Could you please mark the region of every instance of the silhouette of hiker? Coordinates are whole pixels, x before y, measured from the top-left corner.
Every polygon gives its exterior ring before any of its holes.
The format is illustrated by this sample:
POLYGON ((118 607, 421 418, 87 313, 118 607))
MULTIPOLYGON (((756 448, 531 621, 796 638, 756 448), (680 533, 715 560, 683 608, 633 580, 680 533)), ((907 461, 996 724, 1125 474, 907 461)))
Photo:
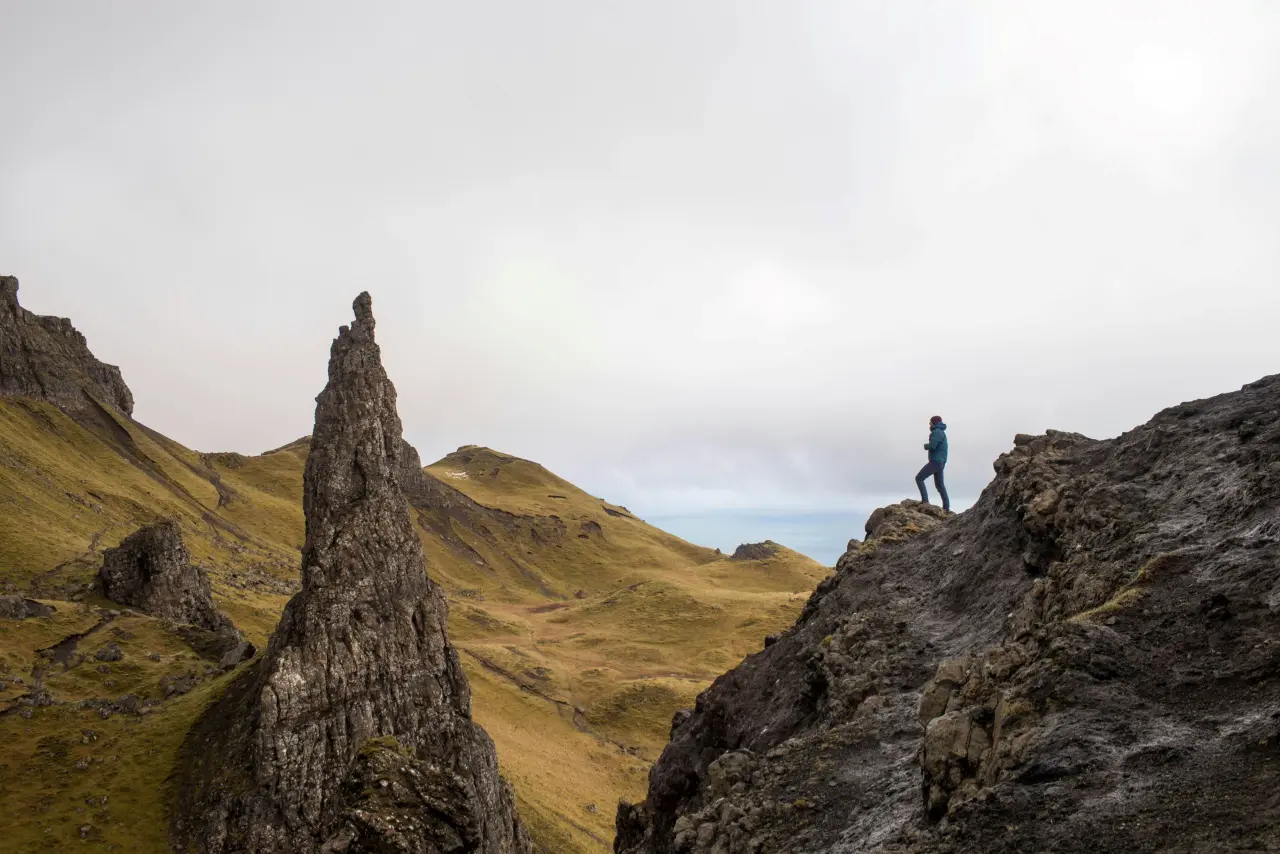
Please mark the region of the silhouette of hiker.
POLYGON ((928 504, 930 499, 924 482, 931 474, 941 498, 944 511, 949 512, 949 498, 945 488, 943 474, 948 455, 948 447, 946 433, 946 425, 940 416, 936 415, 930 419, 930 439, 923 447, 928 451, 928 462, 920 471, 916 477, 916 482, 920 492, 922 502, 928 504))

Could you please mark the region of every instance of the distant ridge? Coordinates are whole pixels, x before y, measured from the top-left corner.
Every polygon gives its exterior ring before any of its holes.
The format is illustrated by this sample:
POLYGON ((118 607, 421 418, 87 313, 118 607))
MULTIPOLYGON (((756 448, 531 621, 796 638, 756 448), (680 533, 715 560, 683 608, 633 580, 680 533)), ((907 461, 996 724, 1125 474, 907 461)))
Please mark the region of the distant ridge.
POLYGON ((19 283, 14 276, 0 276, 0 395, 21 396, 45 400, 69 411, 80 411, 98 404, 111 406, 128 416, 133 412, 134 401, 118 367, 102 363, 89 351, 85 337, 65 318, 37 315, 21 307, 17 298, 19 283))

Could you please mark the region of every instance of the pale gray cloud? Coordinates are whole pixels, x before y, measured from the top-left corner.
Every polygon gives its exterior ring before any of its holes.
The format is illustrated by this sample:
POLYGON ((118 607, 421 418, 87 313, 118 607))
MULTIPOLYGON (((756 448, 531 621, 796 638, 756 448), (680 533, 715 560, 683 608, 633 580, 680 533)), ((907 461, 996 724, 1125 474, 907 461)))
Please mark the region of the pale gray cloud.
POLYGON ((191 446, 258 451, 307 432, 329 341, 358 290, 370 289, 409 436, 428 458, 473 441, 534 458, 589 488, 655 517, 726 511, 850 512, 911 492, 928 415, 942 413, 952 426, 952 493, 971 500, 1014 433, 1055 427, 1112 436, 1172 403, 1225 390, 1280 368, 1280 100, 1280 6, 1259 2, 658 2, 322 3, 0 2, 0 267, 20 277, 28 307, 74 317, 101 358, 122 364, 144 421, 191 446))

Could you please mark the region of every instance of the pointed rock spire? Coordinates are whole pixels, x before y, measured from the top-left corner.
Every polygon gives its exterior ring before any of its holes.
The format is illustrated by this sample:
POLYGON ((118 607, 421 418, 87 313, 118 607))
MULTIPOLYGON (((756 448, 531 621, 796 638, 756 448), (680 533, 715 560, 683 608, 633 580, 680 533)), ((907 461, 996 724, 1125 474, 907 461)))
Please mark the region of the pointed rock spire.
POLYGON ((302 559, 302 590, 289 602, 264 657, 200 719, 185 745, 173 825, 174 843, 214 854, 297 852, 448 851, 501 854, 530 852, 531 844, 516 815, 511 790, 499 776, 493 743, 470 718, 470 691, 457 654, 446 637, 447 604, 439 588, 428 578, 423 553, 397 480, 405 447, 393 386, 382 367, 369 295, 363 292, 354 302, 355 322, 341 329, 331 348, 328 384, 317 398, 315 427, 304 478, 305 543, 302 559), (373 769, 404 791, 372 799, 364 779, 373 769))

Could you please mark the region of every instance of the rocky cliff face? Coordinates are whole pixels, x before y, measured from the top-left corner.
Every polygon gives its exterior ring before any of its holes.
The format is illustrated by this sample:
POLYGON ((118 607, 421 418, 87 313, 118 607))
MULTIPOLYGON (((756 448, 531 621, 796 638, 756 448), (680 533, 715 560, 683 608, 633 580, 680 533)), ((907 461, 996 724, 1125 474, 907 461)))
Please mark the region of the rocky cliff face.
POLYGON ((397 480, 404 465, 404 448, 394 389, 381 366, 368 294, 355 300, 355 323, 341 329, 331 351, 328 384, 317 399, 316 422, 304 479, 306 527, 302 591, 291 600, 264 656, 198 722, 184 747, 173 821, 174 846, 219 854, 230 852, 529 852, 532 848, 516 815, 510 789, 499 776, 492 741, 470 718, 470 693, 456 652, 445 635, 446 605, 441 591, 427 576, 424 558, 397 480))
POLYGON ((1135 852, 1280 851, 1280 521, 1280 377, 1270 377, 1228 395, 1167 409, 1146 425, 1107 442, 1065 433, 1016 437, 1014 448, 995 463, 996 477, 972 510, 950 518, 910 501, 872 516, 866 543, 854 542, 792 629, 702 693, 692 714, 678 714, 668 746, 652 772, 646 802, 619 805, 617 851, 638 854, 665 852, 862 852, 932 854, 971 852, 1135 852))
POLYGON ((36 315, 22 308, 17 299, 18 279, 0 275, 0 395, 23 396, 46 400, 67 410, 76 411, 92 406, 94 400, 117 409, 126 415, 132 415, 133 397, 117 367, 99 362, 88 349, 84 336, 76 330, 68 319, 36 315))

